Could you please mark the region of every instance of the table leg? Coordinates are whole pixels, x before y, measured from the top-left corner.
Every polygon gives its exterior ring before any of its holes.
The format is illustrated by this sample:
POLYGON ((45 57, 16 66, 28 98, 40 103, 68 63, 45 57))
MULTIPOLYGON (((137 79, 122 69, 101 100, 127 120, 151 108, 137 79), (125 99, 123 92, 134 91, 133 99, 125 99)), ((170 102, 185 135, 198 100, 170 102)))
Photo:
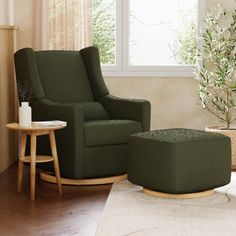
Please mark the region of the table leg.
MULTIPOLYGON (((23 171, 24 167, 24 163, 23 161, 19 159, 18 170, 18 179, 17 188, 17 192, 21 192, 22 185, 23 171)), ((20 149, 20 157, 25 156, 25 152, 26 146, 27 136, 25 132, 21 132, 21 136, 20 149)))
POLYGON ((31 135, 30 156, 31 156, 30 159, 30 182, 31 196, 31 200, 35 200, 35 187, 36 171, 36 140, 37 142, 36 133, 34 132, 32 132, 31 135))
POLYGON ((54 158, 54 168, 55 174, 57 181, 57 182, 59 193, 62 193, 62 188, 61 183, 60 172, 58 160, 57 149, 56 144, 55 135, 54 131, 50 131, 49 137, 50 139, 50 143, 52 155, 54 158))

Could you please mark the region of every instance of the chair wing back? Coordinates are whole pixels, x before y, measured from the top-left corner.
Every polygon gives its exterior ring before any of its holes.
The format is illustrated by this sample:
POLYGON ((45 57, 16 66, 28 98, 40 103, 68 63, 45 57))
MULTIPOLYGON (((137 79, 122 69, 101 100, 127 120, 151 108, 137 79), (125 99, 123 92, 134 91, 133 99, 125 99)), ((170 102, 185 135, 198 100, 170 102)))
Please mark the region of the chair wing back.
POLYGON ((15 53, 15 64, 17 81, 18 85, 23 82, 25 83, 29 83, 32 88, 34 100, 43 99, 43 98, 58 102, 70 103, 79 102, 92 102, 102 96, 108 94, 108 91, 103 80, 101 73, 98 50, 93 47, 89 47, 87 53, 86 48, 82 51, 61 51, 57 50, 47 51, 34 51, 29 48, 22 49, 15 53), (99 60, 95 62, 90 62, 90 60, 99 60))
POLYGON ((39 52, 36 52, 35 55, 38 70, 41 82, 46 98, 54 101, 63 102, 89 102, 94 100, 89 80, 84 62, 80 52, 64 51, 43 51, 39 52))

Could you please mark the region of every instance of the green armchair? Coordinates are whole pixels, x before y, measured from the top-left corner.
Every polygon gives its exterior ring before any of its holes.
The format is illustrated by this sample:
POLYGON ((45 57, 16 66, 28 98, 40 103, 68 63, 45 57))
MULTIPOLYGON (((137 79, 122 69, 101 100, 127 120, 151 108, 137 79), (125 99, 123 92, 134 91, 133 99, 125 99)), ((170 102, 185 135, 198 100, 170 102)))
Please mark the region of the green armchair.
MULTIPOLYGON (((110 95, 103 78, 101 71, 98 49, 95 47, 89 47, 78 51, 34 51, 28 47, 20 50, 15 53, 15 63, 17 83, 22 82, 29 83, 33 93, 31 103, 33 114, 33 120, 62 120, 67 121, 68 126, 63 130, 56 132, 57 144, 61 174, 63 178, 76 179, 99 178, 124 174, 126 173, 127 165, 127 149, 128 137, 135 133, 150 130, 150 102, 142 100, 121 99, 110 95)), ((40 137, 38 151, 44 153, 49 151, 48 143, 45 137, 40 137)), ((51 170, 51 167, 47 165, 42 165, 41 169, 51 170)))

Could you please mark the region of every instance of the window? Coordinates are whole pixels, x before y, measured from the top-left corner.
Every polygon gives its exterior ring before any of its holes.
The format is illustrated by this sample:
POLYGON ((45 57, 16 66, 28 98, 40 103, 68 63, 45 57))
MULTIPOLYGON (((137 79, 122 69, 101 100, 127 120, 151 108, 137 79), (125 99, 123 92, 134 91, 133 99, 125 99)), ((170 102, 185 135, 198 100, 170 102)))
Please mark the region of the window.
POLYGON ((116 63, 116 7, 116 1, 114 0, 93 0, 93 45, 98 47, 100 52, 101 63, 104 65, 115 65, 116 63))
POLYGON ((192 76, 193 67, 196 63, 196 50, 198 46, 198 34, 202 17, 199 13, 203 14, 203 0, 101 0, 93 0, 93 44, 99 48, 104 75, 111 76, 192 76))

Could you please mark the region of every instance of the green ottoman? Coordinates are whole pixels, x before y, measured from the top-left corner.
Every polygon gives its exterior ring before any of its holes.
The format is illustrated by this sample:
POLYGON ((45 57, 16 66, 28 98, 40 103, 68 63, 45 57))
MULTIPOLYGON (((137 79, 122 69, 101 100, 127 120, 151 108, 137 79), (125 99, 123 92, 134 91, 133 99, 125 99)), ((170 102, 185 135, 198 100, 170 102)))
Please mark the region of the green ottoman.
POLYGON ((164 197, 179 198, 188 198, 205 196, 213 192, 213 189, 228 184, 231 176, 231 145, 230 138, 220 134, 210 133, 204 131, 188 129, 167 129, 165 130, 159 130, 140 133, 130 136, 129 143, 128 176, 129 181, 133 183, 144 187, 144 192, 148 194, 164 197))

